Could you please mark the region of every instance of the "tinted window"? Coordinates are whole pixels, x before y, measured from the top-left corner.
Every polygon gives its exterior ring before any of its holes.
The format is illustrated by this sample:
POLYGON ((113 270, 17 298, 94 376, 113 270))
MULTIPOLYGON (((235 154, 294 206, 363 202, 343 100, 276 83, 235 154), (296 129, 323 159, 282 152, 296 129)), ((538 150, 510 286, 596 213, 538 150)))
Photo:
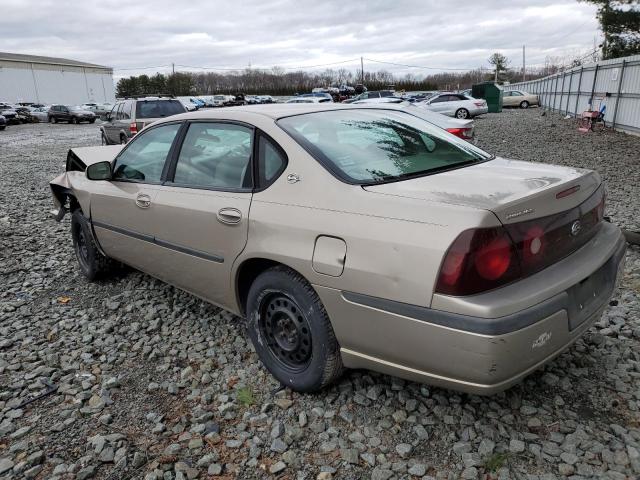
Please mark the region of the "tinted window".
POLYGON ((271 141, 263 135, 260 135, 258 147, 258 169, 259 183, 261 187, 266 186, 280 174, 285 167, 287 161, 284 152, 271 141))
POLYGON ((442 95, 435 98, 430 102, 433 103, 439 103, 448 101, 448 96, 444 95, 442 95))
POLYGON ((129 180, 153 183, 160 182, 164 164, 172 144, 181 124, 171 124, 154 128, 137 135, 129 144, 116 160, 114 171, 114 179, 129 180))
POLYGON ((395 180, 459 166, 490 158, 488 154, 464 141, 449 135, 438 127, 412 115, 401 112, 363 109, 359 110, 327 111, 284 118, 277 122, 317 159, 340 178, 353 183, 373 183, 395 180))
POLYGON ((136 118, 160 118, 186 112, 186 109, 179 100, 141 100, 136 102, 136 118))
POLYGON ((190 125, 182 146, 176 167, 174 183, 178 184, 216 188, 237 188, 250 187, 250 166, 253 131, 246 127, 232 124, 214 123, 194 123, 190 125))
POLYGON ((121 118, 121 119, 126 120, 131 119, 131 113, 133 102, 129 101, 122 103, 121 118))

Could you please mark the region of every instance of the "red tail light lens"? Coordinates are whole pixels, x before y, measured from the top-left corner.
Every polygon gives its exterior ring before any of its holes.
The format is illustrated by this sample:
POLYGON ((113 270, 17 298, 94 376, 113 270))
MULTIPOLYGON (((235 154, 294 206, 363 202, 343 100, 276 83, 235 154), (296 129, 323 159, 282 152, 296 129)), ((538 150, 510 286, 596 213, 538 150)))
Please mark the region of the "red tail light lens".
POLYGON ((135 122, 131 122, 129 129, 131 134, 137 134, 138 132, 137 123, 135 122))
POLYGON ((485 106, 485 102, 474 102, 474 105, 478 107, 481 107, 485 106))
POLYGON ((446 130, 450 133, 463 139, 468 140, 473 138, 473 128, 447 128, 446 130))
POLYGON ((520 276, 519 264, 513 243, 503 227, 494 227, 468 230, 460 234, 448 250, 442 265, 436 288, 436 292, 452 295, 469 295, 492 289, 514 280, 520 276))

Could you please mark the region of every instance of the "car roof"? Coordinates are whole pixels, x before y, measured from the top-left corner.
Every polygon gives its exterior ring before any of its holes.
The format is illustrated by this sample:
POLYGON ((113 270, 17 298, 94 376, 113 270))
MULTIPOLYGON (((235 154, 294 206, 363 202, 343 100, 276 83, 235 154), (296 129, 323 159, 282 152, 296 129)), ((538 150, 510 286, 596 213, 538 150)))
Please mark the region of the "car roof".
POLYGON ((161 121, 168 121, 182 119, 200 120, 213 119, 224 119, 228 115, 229 119, 237 119, 237 113, 258 114, 276 120, 281 118, 310 113, 340 110, 361 110, 368 109, 406 111, 406 106, 402 103, 352 104, 328 103, 283 103, 279 104, 251 105, 227 107, 215 109, 208 109, 180 114, 165 118, 161 121))

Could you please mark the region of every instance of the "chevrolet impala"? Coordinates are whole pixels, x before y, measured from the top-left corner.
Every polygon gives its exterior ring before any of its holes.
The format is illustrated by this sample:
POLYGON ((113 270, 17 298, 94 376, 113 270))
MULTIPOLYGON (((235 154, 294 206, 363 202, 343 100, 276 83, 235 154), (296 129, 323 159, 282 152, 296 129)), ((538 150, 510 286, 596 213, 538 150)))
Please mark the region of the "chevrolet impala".
POLYGON ((594 171, 498 158, 435 126, 417 112, 394 105, 344 105, 305 104, 248 106, 175 115, 146 127, 125 146, 71 148, 65 172, 50 183, 58 220, 71 213, 71 237, 81 272, 90 280, 107 275, 114 261, 125 263, 245 318, 248 334, 262 363, 279 382, 297 391, 317 391, 338 378, 344 368, 363 368, 460 391, 491 395, 511 386, 564 351, 598 319, 609 302, 622 269, 626 245, 619 228, 603 219, 605 192, 601 177, 594 171))

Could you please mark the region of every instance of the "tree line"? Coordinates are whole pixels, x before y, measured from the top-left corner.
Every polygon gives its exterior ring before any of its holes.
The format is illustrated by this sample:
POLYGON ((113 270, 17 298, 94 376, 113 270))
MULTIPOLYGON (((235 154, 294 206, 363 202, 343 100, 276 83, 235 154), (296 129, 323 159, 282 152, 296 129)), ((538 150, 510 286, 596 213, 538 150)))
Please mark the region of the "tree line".
MULTIPOLYGON (((288 72, 281 68, 275 67, 269 70, 249 69, 221 73, 213 72, 177 72, 167 75, 160 73, 151 76, 145 75, 134 76, 120 79, 117 84, 117 97, 123 97, 139 95, 164 94, 177 95, 251 94, 292 95, 310 92, 313 88, 346 85, 354 86, 362 82, 369 90, 385 89, 392 85, 399 91, 456 90, 470 88, 472 84, 493 79, 492 69, 477 69, 465 72, 448 72, 419 76, 410 73, 402 76, 396 76, 385 70, 365 71, 363 77, 361 71, 350 71, 346 69, 327 69, 321 72, 308 72, 302 71, 288 72)), ((518 81, 522 78, 520 72, 505 65, 500 65, 500 81, 518 81)), ((553 68, 527 71, 527 78, 531 79, 555 72, 553 68)))

